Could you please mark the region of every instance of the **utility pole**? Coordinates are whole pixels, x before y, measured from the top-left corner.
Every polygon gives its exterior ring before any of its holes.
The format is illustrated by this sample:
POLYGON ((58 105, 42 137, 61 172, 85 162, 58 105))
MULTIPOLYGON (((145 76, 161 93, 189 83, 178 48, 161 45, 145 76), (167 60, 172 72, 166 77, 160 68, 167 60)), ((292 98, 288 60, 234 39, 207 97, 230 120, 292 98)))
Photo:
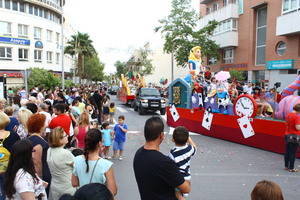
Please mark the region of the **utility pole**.
POLYGON ((61 16, 62 20, 61 25, 61 35, 62 35, 61 39, 62 37, 61 42, 61 57, 62 73, 61 79, 62 83, 62 88, 64 91, 65 87, 65 74, 64 69, 65 71, 64 66, 64 15, 63 6, 65 5, 61 4, 62 8, 62 12, 61 16))
POLYGON ((174 80, 174 56, 172 51, 171 56, 171 82, 175 81, 174 80))

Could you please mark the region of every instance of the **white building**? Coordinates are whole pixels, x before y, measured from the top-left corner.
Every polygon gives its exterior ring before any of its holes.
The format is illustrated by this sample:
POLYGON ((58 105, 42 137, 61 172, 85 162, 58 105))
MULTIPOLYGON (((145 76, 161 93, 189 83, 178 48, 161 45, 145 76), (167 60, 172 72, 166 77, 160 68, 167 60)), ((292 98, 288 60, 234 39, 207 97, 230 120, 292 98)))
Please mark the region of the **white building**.
MULTIPOLYGON (((16 86, 20 86, 24 84, 24 74, 27 69, 37 67, 53 71, 55 73, 60 74, 62 70, 62 23, 63 7, 66 1, 62 0, 0 0, 0 76, 6 74, 8 87, 16 86)), ((73 58, 65 54, 64 59, 64 69, 68 74, 74 66, 75 62, 73 58)), ((64 42, 66 42, 71 35, 76 33, 71 26, 64 22, 64 42)))
MULTIPOLYGON (((145 77, 146 83, 153 83, 159 86, 160 85, 159 83, 162 78, 164 79, 168 79, 169 84, 172 80, 172 58, 171 54, 168 54, 164 52, 162 48, 158 48, 156 49, 151 51, 151 54, 149 55, 149 59, 151 59, 154 67, 154 70, 152 74, 145 77)), ((188 68, 183 68, 177 65, 174 57, 173 59, 173 76, 174 80, 178 78, 184 78, 189 72, 188 68)))

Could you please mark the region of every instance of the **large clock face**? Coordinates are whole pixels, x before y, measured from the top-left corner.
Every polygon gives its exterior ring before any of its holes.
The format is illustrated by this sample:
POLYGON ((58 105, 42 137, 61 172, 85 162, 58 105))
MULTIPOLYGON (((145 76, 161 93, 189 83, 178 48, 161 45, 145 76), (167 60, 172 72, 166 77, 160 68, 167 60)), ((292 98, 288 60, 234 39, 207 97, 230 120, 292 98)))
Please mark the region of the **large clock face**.
POLYGON ((252 100, 250 98, 246 97, 242 97, 238 99, 235 105, 235 110, 237 115, 241 117, 244 116, 251 117, 253 115, 254 109, 254 104, 252 100))

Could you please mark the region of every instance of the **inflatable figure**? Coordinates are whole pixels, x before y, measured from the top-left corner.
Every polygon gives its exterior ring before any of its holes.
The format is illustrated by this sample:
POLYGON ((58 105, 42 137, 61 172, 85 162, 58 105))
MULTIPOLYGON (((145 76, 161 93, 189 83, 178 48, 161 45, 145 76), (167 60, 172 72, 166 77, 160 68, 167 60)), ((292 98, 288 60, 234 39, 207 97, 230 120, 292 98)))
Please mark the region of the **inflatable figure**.
POLYGON ((300 88, 300 76, 298 76, 296 80, 286 88, 283 90, 281 94, 282 98, 286 97, 287 96, 293 95, 295 91, 299 90, 300 88))
POLYGON ((300 96, 292 95, 286 97, 281 100, 278 106, 278 110, 276 111, 275 116, 278 120, 279 119, 285 120, 285 118, 289 113, 293 112, 293 108, 295 105, 300 103, 300 96))
POLYGON ((201 56, 201 48, 200 46, 196 46, 191 49, 190 54, 188 59, 189 67, 190 71, 195 71, 195 74, 199 74, 200 71, 205 71, 202 68, 201 61, 202 63, 201 56))

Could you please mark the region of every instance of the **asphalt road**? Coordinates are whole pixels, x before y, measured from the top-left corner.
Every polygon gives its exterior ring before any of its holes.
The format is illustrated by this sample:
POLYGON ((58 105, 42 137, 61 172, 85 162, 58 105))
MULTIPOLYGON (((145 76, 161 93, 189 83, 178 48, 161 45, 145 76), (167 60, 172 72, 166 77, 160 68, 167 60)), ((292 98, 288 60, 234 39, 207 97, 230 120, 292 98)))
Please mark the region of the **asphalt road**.
MULTIPOLYGON (((192 191, 189 197, 190 200, 249 200, 251 192, 257 182, 264 179, 274 181, 280 185, 284 194, 285 200, 300 200, 300 172, 296 173, 289 173, 283 169, 283 155, 278 154, 238 144, 201 135, 192 135, 193 139, 199 147, 198 152, 194 157, 191 164, 192 180, 192 191)), ((125 122, 129 128, 129 132, 127 135, 127 141, 125 146, 124 157, 123 161, 114 160, 114 167, 118 188, 117 200, 139 200, 140 198, 133 170, 133 158, 137 149, 144 145, 143 129, 145 121, 154 114, 149 113, 148 115, 141 116, 130 108, 120 103, 113 95, 112 99, 117 105, 116 119, 118 115, 124 115, 126 118, 125 122)), ((173 145, 169 131, 169 127, 165 125, 166 138, 161 147, 163 153, 167 154, 173 145)), ((300 169, 300 160, 298 159, 294 165, 300 169)))

